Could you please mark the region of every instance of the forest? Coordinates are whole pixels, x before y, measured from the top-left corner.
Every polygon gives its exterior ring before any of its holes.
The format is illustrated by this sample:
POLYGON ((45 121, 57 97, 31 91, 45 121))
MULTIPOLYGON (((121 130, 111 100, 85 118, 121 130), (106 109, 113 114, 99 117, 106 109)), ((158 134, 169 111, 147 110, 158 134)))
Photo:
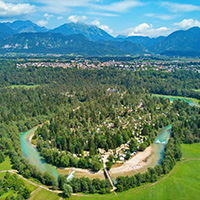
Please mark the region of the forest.
MULTIPOLYGON (((33 139, 37 142, 37 148, 44 157, 46 161, 60 167, 78 167, 97 171, 103 166, 99 159, 99 150, 115 149, 124 143, 128 143, 130 153, 137 150, 143 150, 152 143, 159 129, 173 123, 172 136, 165 150, 165 157, 161 165, 149 170, 144 174, 139 174, 133 177, 118 177, 117 182, 117 190, 122 191, 139 185, 143 183, 156 181, 161 174, 168 173, 181 157, 180 144, 199 142, 200 132, 199 121, 200 111, 199 107, 191 107, 185 102, 175 101, 172 105, 167 99, 152 97, 151 93, 190 97, 200 99, 200 84, 199 80, 200 74, 189 71, 183 71, 179 70, 172 73, 149 71, 140 72, 122 71, 107 68, 100 70, 89 70, 54 68, 43 68, 31 67, 26 69, 22 68, 17 69, 15 60, 1 60, 0 67, 0 146, 1 150, 0 157, 0 162, 4 161, 5 155, 9 156, 15 169, 26 178, 32 177, 53 188, 63 188, 63 184, 68 185, 61 176, 58 183, 53 176, 47 173, 43 173, 29 163, 22 155, 19 136, 21 132, 28 130, 36 125, 44 123, 42 127, 38 129, 33 139), (136 142, 135 138, 142 141, 142 146, 136 142), (34 87, 16 87, 21 85, 32 86, 34 87)), ((110 186, 106 181, 82 179, 75 179, 70 184, 73 192, 104 193, 110 191, 110 186)), ((110 162, 115 162, 111 157, 110 162)))

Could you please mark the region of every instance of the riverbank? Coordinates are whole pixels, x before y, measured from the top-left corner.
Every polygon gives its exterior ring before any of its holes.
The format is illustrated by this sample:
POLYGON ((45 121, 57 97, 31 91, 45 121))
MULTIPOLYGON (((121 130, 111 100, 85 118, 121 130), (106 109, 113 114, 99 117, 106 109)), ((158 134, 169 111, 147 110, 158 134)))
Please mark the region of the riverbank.
POLYGON ((91 179, 97 179, 97 178, 101 180, 104 180, 105 178, 105 176, 103 170, 100 170, 96 173, 95 173, 91 171, 86 169, 77 168, 71 167, 73 168, 59 168, 58 170, 59 174, 67 176, 65 175, 67 175, 73 172, 74 170, 75 174, 74 174, 76 178, 87 177, 91 179))
MULTIPOLYGON (((144 173, 149 167, 153 167, 157 164, 159 160, 159 156, 157 152, 160 149, 154 144, 152 144, 152 145, 148 147, 142 152, 137 153, 136 155, 124 163, 117 167, 112 167, 110 171, 109 172, 112 179, 116 179, 119 175, 120 176, 134 175, 138 173, 144 173)), ((87 177, 93 179, 97 178, 102 180, 105 179, 104 173, 102 169, 96 173, 92 172, 89 170, 77 168, 59 168, 58 170, 59 174, 66 175, 75 171, 75 176, 76 178, 87 177)))
POLYGON ((118 167, 112 168, 111 169, 109 172, 111 177, 114 179, 119 176, 123 176, 132 175, 136 174, 140 172, 144 172, 149 166, 150 165, 152 164, 153 158, 152 156, 154 155, 153 152, 153 145, 152 145, 148 147, 142 152, 137 153, 136 155, 127 161, 122 165, 118 167))
MULTIPOLYGON (((36 131, 32 132, 28 138, 29 141, 34 148, 36 148, 36 145, 32 143, 32 139, 35 133, 35 132, 36 131)), ((39 127, 38 125, 37 128, 39 127)), ((36 128, 36 130, 37 130, 37 129, 36 128)))
POLYGON ((53 176, 58 177, 59 173, 58 175, 57 169, 56 167, 46 163, 44 159, 41 157, 39 153, 35 147, 31 142, 31 140, 34 134, 38 127, 42 125, 41 123, 40 125, 36 126, 33 128, 21 134, 20 137, 21 146, 23 155, 30 163, 31 164, 37 167, 40 171, 44 172, 46 171, 53 175, 53 176))
MULTIPOLYGON (((102 180, 105 179, 103 170, 98 171, 100 172, 95 173, 91 171, 86 169, 74 168, 56 168, 51 165, 46 163, 39 153, 35 147, 31 142, 35 132, 41 124, 22 134, 21 137, 22 150, 24 155, 29 161, 32 164, 37 166, 42 171, 46 170, 51 173, 54 173, 55 176, 58 176, 60 174, 67 175, 75 171, 75 177, 77 178, 84 177, 88 177, 92 179, 96 179, 97 178, 102 180)), ((154 142, 151 146, 147 147, 143 152, 139 152, 133 157, 127 161, 123 164, 116 167, 111 167, 110 174, 113 180, 114 179, 119 176, 134 175, 138 173, 143 173, 150 167, 154 167, 163 157, 162 153, 164 150, 164 144, 158 144, 154 142)), ((167 131, 171 129, 171 125, 164 128, 159 131, 161 133, 156 137, 162 142, 168 141, 169 137, 169 133, 167 131)))

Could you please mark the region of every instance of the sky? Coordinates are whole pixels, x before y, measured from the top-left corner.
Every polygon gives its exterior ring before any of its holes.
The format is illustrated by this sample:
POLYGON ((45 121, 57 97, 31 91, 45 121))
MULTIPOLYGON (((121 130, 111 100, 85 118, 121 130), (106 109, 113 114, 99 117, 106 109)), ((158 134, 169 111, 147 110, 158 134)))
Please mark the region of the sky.
POLYGON ((121 0, 117 1, 109 0, 28 0, 0 0, 0 21, 3 22, 19 20, 30 20, 39 25, 40 26, 44 26, 51 29, 66 23, 72 22, 77 23, 85 23, 97 26, 114 36, 120 35, 131 36, 137 35, 153 37, 166 36, 177 30, 185 30, 195 26, 200 26, 200 0, 165 0, 167 1, 159 0, 121 0))

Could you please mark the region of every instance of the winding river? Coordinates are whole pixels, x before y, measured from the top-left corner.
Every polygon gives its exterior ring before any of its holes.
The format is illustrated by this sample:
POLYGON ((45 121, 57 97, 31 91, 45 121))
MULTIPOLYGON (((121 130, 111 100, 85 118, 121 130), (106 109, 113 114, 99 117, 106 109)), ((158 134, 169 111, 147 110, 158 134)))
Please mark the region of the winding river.
MULTIPOLYGON (((48 172, 53 175, 53 176, 58 177, 59 173, 56 167, 46 163, 37 150, 31 143, 30 140, 31 135, 34 133, 37 128, 38 127, 35 127, 21 134, 20 137, 22 152, 25 158, 33 165, 37 167, 43 172, 47 171, 48 172)), ((164 150, 165 146, 169 140, 172 127, 172 125, 168 125, 170 126, 165 127, 160 131, 153 144, 152 145, 152 152, 149 159, 150 160, 146 167, 141 170, 144 170, 139 172, 144 172, 148 167, 152 167, 162 162, 164 155, 164 150)), ((192 100, 187 99, 178 97, 164 96, 165 98, 169 98, 171 102, 172 101, 176 99, 179 99, 187 101, 191 106, 196 105, 192 100)), ((127 173, 126 175, 131 175, 131 173, 127 173)), ((120 175, 120 174, 121 173, 117 174, 120 175)))
POLYGON ((33 128, 25 132, 24 132, 20 135, 20 139, 21 143, 22 152, 24 156, 31 164, 35 166, 43 172, 47 171, 48 172, 53 175, 53 176, 58 177, 58 174, 59 175, 57 170, 56 167, 55 167, 51 165, 46 163, 45 161, 40 155, 36 148, 31 144, 30 139, 29 139, 31 135, 35 132, 38 126, 37 126, 33 128))

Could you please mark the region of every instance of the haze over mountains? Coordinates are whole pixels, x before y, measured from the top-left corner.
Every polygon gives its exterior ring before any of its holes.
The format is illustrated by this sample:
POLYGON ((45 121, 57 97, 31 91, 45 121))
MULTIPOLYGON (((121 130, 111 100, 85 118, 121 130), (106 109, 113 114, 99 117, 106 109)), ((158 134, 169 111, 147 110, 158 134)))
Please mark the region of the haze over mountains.
POLYGON ((16 21, 14 22, 0 23, 0 53, 37 53, 68 54, 90 56, 121 55, 150 54, 160 54, 174 56, 200 56, 200 27, 194 27, 185 31, 178 31, 174 32, 167 37, 152 38, 140 36, 130 36, 132 37, 119 36, 115 38, 96 26, 79 23, 68 23, 51 30, 39 26, 30 21, 16 21))

